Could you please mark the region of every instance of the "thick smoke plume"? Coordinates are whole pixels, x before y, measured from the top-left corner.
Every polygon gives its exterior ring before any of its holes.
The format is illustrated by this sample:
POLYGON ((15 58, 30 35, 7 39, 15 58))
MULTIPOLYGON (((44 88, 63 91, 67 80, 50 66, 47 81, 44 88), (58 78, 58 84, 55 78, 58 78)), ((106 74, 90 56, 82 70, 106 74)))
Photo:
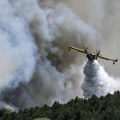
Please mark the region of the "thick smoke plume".
MULTIPOLYGON (((77 47, 89 47, 90 50, 100 48, 104 51, 106 55, 115 57, 117 56, 119 57, 117 45, 118 45, 119 41, 117 38, 119 38, 119 21, 118 12, 120 8, 117 6, 119 1, 117 0, 114 2, 110 0, 105 2, 102 0, 95 0, 83 2, 83 0, 78 0, 73 5, 73 1, 69 0, 5 0, 0 2, 0 17, 1 15, 0 24, 0 59, 0 95, 1 107, 18 108, 23 108, 38 105, 42 105, 46 104, 51 105, 55 100, 59 100, 61 102, 66 102, 70 99, 76 97, 76 96, 83 97, 82 89, 80 87, 83 81, 83 70, 84 57, 80 54, 73 52, 69 53, 68 50, 69 44, 77 47), (75 5, 80 5, 80 7, 75 8, 75 5), (106 48, 106 44, 111 47, 106 48)), ((108 70, 109 73, 113 73, 116 74, 112 70, 108 70)), ((118 71, 119 67, 117 66, 114 71, 118 71)), ((112 91, 105 91, 105 93, 110 92, 112 91)), ((99 63, 95 63, 95 67, 99 63)), ((89 94, 97 94, 92 92, 89 94)), ((117 77, 120 74, 116 73, 117 77)), ((99 71, 104 68, 100 68, 100 70, 95 71, 99 71)), ((85 91, 85 87, 83 87, 84 92, 85 91)), ((105 66, 108 66, 107 62, 105 66)), ((85 82, 88 78, 85 78, 85 82)), ((82 86, 85 86, 84 82, 82 86)), ((87 85, 86 89, 89 89, 87 85)), ((94 71, 94 67, 93 68, 93 73, 94 71)))

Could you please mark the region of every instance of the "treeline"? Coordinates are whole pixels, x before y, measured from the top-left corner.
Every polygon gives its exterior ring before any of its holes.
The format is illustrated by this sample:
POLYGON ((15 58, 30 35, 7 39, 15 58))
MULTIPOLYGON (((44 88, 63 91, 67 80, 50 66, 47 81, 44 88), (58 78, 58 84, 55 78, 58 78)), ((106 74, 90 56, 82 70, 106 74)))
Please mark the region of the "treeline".
POLYGON ((23 110, 19 110, 19 112, 11 112, 10 110, 6 109, 1 109, 0 112, 0 120, 33 120, 36 118, 47 118, 51 120, 120 120, 120 92, 118 91, 113 94, 115 95, 107 94, 104 98, 103 96, 99 98, 94 95, 91 98, 87 99, 83 99, 76 97, 76 98, 69 101, 68 103, 64 104, 60 104, 59 102, 55 102, 52 107, 45 105, 42 107, 41 108, 37 106, 33 108, 34 107, 27 109, 29 108, 27 108, 23 110))

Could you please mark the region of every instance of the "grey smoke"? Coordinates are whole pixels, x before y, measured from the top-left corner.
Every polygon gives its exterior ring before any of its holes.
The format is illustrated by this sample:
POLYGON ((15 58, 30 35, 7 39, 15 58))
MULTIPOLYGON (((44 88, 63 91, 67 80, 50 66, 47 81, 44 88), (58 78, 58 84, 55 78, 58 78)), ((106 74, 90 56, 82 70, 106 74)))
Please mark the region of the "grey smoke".
MULTIPOLYGON (((82 83, 84 78, 83 73, 83 65, 86 60, 81 54, 74 52, 69 53, 68 50, 69 45, 83 48, 84 47, 89 47, 90 51, 97 48, 101 48, 102 50, 106 51, 106 54, 114 57, 119 56, 117 52, 115 52, 119 49, 113 47, 109 53, 110 48, 104 46, 107 45, 111 45, 115 46, 117 44, 113 40, 115 36, 108 41, 109 37, 107 35, 112 36, 110 29, 110 25, 114 31, 115 29, 114 25, 109 24, 112 22, 111 11, 117 11, 112 5, 112 0, 108 3, 100 0, 95 1, 88 2, 90 1, 83 2, 83 0, 77 1, 72 5, 73 1, 69 0, 59 0, 61 1, 49 0, 5 0, 0 2, 0 17, 1 15, 0 24, 0 50, 1 48, 0 54, 1 58, 0 63, 0 99, 5 103, 4 106, 8 105, 15 106, 19 108, 31 107, 32 106, 39 105, 41 106, 45 104, 51 105, 55 100, 59 100, 61 102, 67 102, 69 99, 77 97, 75 96, 83 97, 83 93, 81 87, 80 87, 82 83), (80 6, 77 10, 74 5, 80 4, 80 6), (94 9, 94 2, 96 7, 94 9), (108 17, 109 19, 105 19, 108 17), (108 25, 105 27, 103 26, 108 25)), ((116 20, 117 13, 114 18, 116 20)), ((114 73, 111 69, 110 73, 114 73)), ((115 7, 118 4, 114 4, 115 7)))

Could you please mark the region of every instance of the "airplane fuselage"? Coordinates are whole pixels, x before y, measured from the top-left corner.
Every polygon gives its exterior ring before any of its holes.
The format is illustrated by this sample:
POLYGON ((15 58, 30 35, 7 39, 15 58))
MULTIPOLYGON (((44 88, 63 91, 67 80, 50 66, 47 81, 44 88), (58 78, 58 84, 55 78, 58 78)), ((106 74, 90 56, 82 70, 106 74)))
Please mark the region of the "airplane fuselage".
POLYGON ((86 57, 90 60, 92 61, 97 59, 96 55, 95 55, 92 53, 87 53, 86 57))

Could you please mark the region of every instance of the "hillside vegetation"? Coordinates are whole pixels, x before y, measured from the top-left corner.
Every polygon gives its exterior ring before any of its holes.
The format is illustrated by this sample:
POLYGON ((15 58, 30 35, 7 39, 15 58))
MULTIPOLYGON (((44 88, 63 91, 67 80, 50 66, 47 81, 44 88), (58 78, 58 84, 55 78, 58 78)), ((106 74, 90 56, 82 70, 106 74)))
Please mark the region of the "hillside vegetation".
POLYGON ((42 107, 38 107, 38 106, 27 109, 29 108, 27 108, 23 110, 19 110, 19 112, 11 112, 10 110, 6 109, 1 109, 0 112, 0 120, 39 120, 40 118, 44 118, 52 120, 120 120, 120 92, 118 91, 113 94, 115 95, 107 94, 104 98, 103 96, 99 98, 97 98, 94 94, 91 98, 87 99, 83 99, 76 97, 75 99, 71 99, 68 103, 64 104, 60 104, 59 102, 55 102, 52 107, 45 105, 42 107))

